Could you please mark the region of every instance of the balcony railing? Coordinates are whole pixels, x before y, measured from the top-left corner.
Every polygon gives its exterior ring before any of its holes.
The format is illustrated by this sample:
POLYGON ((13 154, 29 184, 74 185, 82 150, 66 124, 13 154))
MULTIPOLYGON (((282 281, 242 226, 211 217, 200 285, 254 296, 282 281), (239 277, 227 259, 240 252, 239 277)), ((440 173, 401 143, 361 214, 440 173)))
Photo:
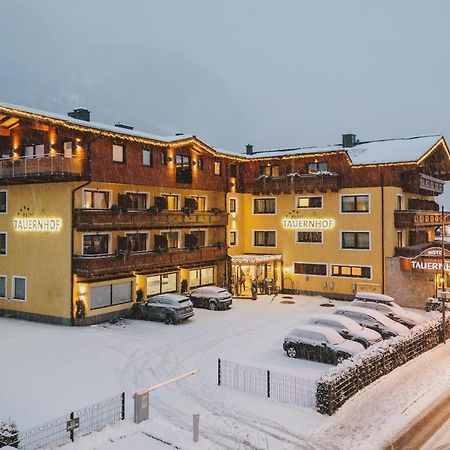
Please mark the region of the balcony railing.
POLYGON ((317 174, 300 174, 296 173, 280 177, 268 177, 262 176, 258 178, 244 182, 244 191, 256 194, 265 194, 300 193, 307 192, 311 193, 316 192, 323 192, 332 191, 337 192, 340 188, 340 175, 335 173, 317 174))
POLYGON ((132 230, 171 227, 214 226, 227 226, 228 216, 227 212, 196 211, 190 214, 179 211, 168 211, 154 212, 146 210, 128 210, 124 212, 110 210, 88 209, 76 209, 74 212, 74 221, 75 227, 79 230, 132 230))
POLYGON ((424 174, 409 173, 405 175, 403 181, 403 189, 408 192, 431 196, 436 196, 442 194, 444 191, 444 187, 445 183, 443 180, 424 174))
MULTIPOLYGON (((442 224, 442 217, 441 213, 433 211, 423 210, 396 210, 394 213, 394 222, 396 228, 405 228, 428 227, 436 227, 442 224)), ((450 222, 447 218, 447 225, 450 222)), ((450 214, 450 213, 444 213, 446 215, 450 214)))
MULTIPOLYGON (((409 258, 413 258, 419 255, 425 250, 432 247, 440 247, 443 245, 439 240, 434 242, 429 242, 425 243, 402 247, 398 246, 395 247, 395 257, 400 257, 398 256, 409 258)), ((450 244, 444 244, 446 249, 450 251, 450 244)))
POLYGON ((74 271, 78 276, 85 277, 99 276, 117 274, 130 273, 134 271, 156 271, 164 269, 173 268, 181 265, 185 265, 211 262, 224 259, 227 255, 227 250, 226 246, 212 246, 208 247, 202 247, 193 250, 181 249, 171 250, 165 253, 147 252, 139 252, 122 255, 90 256, 74 256, 74 271))
POLYGON ((50 176, 79 177, 82 175, 83 163, 81 158, 71 157, 66 157, 60 154, 50 155, 52 154, 46 154, 40 157, 21 157, 17 159, 12 158, 6 159, 0 159, 0 179, 31 178, 40 178, 50 176))

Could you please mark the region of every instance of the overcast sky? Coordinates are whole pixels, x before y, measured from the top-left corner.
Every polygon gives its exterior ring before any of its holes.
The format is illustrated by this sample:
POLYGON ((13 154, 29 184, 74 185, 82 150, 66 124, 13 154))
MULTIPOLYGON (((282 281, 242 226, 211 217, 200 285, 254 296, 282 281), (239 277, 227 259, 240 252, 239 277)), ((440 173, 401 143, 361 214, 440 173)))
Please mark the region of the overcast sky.
POLYGON ((195 134, 212 146, 239 152, 249 142, 257 149, 340 143, 342 133, 355 132, 360 140, 439 133, 450 137, 448 108, 450 97, 450 25, 450 1, 446 0, 330 0, 326 1, 280 0, 78 0, 73 2, 58 0, 13 0, 3 5, 0 21, 0 100, 62 113, 83 105, 92 111, 92 120, 110 123, 119 121, 133 125, 138 129, 162 135, 180 132, 195 134))

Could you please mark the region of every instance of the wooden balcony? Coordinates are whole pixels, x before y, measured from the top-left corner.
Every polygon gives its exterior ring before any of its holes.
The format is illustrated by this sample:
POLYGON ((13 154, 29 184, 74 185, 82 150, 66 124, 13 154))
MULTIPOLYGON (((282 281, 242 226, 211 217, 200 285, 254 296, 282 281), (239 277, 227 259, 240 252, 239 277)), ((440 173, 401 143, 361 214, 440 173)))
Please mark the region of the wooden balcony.
POLYGON ((76 256, 73 258, 74 266, 74 272, 77 276, 84 277, 89 277, 122 274, 134 272, 152 272, 175 268, 179 266, 187 266, 191 264, 208 263, 225 259, 227 255, 227 247, 209 246, 211 247, 202 247, 193 250, 183 249, 172 250, 164 253, 148 252, 138 252, 125 255, 87 256, 76 256))
POLYGON ((82 178, 84 164, 82 159, 73 157, 69 158, 59 154, 52 155, 46 154, 41 157, 21 157, 17 159, 10 158, 8 159, 0 159, 0 178, 1 182, 17 183, 41 181, 74 180, 82 178))
POLYGON ((273 177, 262 177, 244 182, 243 188, 244 192, 249 192, 253 194, 279 194, 324 192, 331 191, 335 192, 339 191, 341 182, 339 174, 333 173, 327 174, 294 174, 291 176, 273 177))
POLYGON ((226 227, 228 220, 228 213, 224 212, 198 211, 188 214, 178 211, 169 211, 153 212, 146 210, 130 210, 123 212, 113 210, 85 209, 76 209, 74 212, 74 224, 77 230, 83 231, 92 230, 131 230, 176 227, 187 227, 200 226, 209 227, 213 226, 217 227, 221 226, 226 227))
POLYGON ((443 180, 424 174, 409 173, 405 174, 403 179, 402 184, 403 189, 407 192, 425 195, 430 196, 436 196, 442 194, 444 191, 444 187, 445 183, 443 180))
MULTIPOLYGON (((397 246, 395 248, 395 256, 398 257, 413 258, 419 255, 424 251, 429 248, 434 247, 441 247, 441 242, 436 241, 434 242, 430 242, 408 246, 401 247, 397 246)), ((445 248, 450 251, 450 244, 444 244, 445 248)))
MULTIPOLYGON (((394 213, 394 222, 396 228, 408 228, 431 227, 439 227, 442 223, 442 218, 441 213, 436 211, 422 210, 395 210, 394 213)), ((447 217, 446 223, 450 224, 449 218, 447 217)), ((446 212, 445 215, 449 215, 450 213, 446 212)))

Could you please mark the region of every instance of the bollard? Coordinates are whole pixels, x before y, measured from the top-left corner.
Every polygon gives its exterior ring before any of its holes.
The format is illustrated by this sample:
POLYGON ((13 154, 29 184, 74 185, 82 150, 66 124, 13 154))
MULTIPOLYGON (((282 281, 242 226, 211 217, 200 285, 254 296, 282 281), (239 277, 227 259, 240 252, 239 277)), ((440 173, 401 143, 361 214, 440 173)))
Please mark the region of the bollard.
POLYGON ((197 443, 199 440, 199 421, 200 415, 198 414, 193 414, 193 441, 197 443))

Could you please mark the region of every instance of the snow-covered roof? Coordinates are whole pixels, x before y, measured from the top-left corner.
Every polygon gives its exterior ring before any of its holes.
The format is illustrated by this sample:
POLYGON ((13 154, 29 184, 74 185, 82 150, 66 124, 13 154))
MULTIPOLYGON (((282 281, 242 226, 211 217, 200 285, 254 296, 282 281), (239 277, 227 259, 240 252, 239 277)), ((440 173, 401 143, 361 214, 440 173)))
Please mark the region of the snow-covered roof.
POLYGON ((279 157, 299 155, 316 154, 346 151, 349 157, 354 165, 380 164, 385 163, 405 162, 416 161, 429 151, 443 136, 439 134, 434 135, 407 137, 361 142, 359 142, 353 147, 345 148, 341 145, 333 145, 321 147, 304 147, 275 150, 256 151, 251 155, 247 155, 250 159, 273 157, 279 157))

